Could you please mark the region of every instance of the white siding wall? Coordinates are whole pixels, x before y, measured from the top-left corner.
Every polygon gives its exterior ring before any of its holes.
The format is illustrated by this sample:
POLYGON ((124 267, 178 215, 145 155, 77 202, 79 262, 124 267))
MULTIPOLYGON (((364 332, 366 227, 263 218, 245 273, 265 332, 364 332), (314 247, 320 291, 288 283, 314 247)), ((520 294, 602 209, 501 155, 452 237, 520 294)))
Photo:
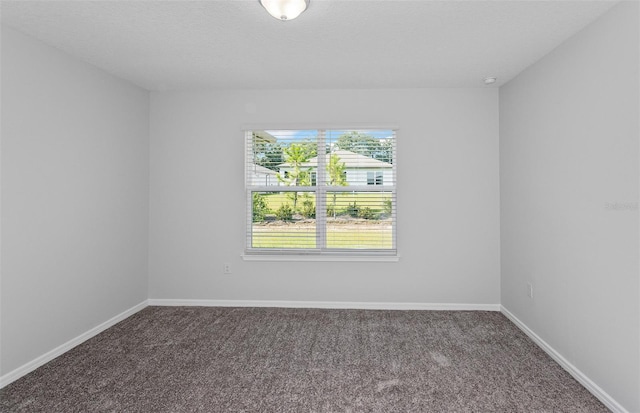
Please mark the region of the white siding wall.
POLYGON ((382 172, 383 176, 383 185, 391 185, 393 181, 393 173, 391 170, 371 169, 354 169, 350 170, 347 170, 347 180, 350 185, 368 185, 368 173, 370 172, 375 173, 373 174, 382 172))

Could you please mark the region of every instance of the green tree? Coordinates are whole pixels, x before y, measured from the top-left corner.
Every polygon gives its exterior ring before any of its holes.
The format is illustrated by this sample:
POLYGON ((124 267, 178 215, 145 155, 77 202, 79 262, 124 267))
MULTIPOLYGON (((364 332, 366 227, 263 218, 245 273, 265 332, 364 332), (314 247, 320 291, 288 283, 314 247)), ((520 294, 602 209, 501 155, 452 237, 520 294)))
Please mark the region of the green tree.
MULTIPOLYGON (((278 180, 288 186, 307 186, 311 184, 310 168, 306 170, 302 168, 302 164, 308 161, 311 156, 313 156, 313 151, 311 150, 309 145, 294 143, 283 149, 285 161, 292 169, 284 177, 279 173, 276 175, 278 180)), ((290 196, 293 202, 293 209, 295 210, 297 206, 298 194, 297 192, 291 192, 290 196)))
MULTIPOLYGON (((334 186, 347 186, 346 175, 346 165, 344 162, 340 162, 340 157, 336 154, 331 154, 327 166, 327 171, 329 179, 329 185, 334 186)), ((331 210, 334 219, 336 216, 336 201, 337 193, 332 191, 332 206, 331 210)))
POLYGON ((305 149, 304 150, 308 152, 309 158, 313 157, 317 155, 317 142, 314 140, 307 140, 309 139, 302 141, 301 142, 297 144, 301 146, 305 149))
POLYGON ((357 131, 351 131, 338 137, 335 146, 340 149, 349 151, 373 158, 373 154, 378 144, 378 140, 371 136, 357 131))
POLYGON ((255 140, 253 145, 254 163, 275 171, 277 171, 280 164, 284 162, 283 148, 281 143, 275 143, 257 140, 255 140))
POLYGON ((376 155, 376 159, 385 162, 390 163, 394 163, 393 156, 393 140, 389 139, 379 139, 379 151, 376 155))
POLYGON ((370 135, 357 131, 351 131, 338 137, 334 145, 339 149, 350 151, 356 153, 385 162, 392 163, 392 141, 385 139, 378 139, 370 135))

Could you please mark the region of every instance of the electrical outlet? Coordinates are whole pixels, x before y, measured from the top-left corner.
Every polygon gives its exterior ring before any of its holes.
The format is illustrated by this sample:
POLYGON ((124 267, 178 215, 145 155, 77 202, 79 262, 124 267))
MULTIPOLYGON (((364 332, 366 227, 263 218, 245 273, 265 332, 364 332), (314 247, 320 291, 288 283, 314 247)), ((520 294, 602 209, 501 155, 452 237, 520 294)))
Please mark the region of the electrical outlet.
POLYGON ((229 263, 224 263, 223 266, 223 273, 226 274, 231 274, 231 267, 229 263))
POLYGON ((533 299, 533 287, 531 283, 527 283, 527 296, 531 299, 533 299))

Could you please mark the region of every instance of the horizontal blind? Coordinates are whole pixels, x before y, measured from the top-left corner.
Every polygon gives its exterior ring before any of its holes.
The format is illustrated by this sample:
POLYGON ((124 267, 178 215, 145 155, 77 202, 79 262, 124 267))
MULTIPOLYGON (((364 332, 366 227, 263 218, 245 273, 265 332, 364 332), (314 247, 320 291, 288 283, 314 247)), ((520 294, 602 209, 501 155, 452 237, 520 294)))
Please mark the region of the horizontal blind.
POLYGON ((247 199, 247 216, 246 247, 247 253, 336 253, 353 252, 369 254, 396 254, 396 138, 394 130, 246 130, 245 176, 247 199))

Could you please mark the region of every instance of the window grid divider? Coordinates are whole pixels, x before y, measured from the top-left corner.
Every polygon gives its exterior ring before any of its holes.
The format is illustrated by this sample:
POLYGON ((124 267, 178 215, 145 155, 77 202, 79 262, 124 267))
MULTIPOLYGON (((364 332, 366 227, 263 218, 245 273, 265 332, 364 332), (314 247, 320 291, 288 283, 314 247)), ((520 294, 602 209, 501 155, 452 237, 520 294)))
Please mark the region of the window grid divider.
POLYGON ((326 157, 325 134, 325 130, 319 130, 317 138, 317 165, 316 172, 317 176, 316 183, 316 247, 321 250, 325 250, 327 245, 326 241, 327 237, 326 230, 326 199, 325 195, 326 181, 326 157))

